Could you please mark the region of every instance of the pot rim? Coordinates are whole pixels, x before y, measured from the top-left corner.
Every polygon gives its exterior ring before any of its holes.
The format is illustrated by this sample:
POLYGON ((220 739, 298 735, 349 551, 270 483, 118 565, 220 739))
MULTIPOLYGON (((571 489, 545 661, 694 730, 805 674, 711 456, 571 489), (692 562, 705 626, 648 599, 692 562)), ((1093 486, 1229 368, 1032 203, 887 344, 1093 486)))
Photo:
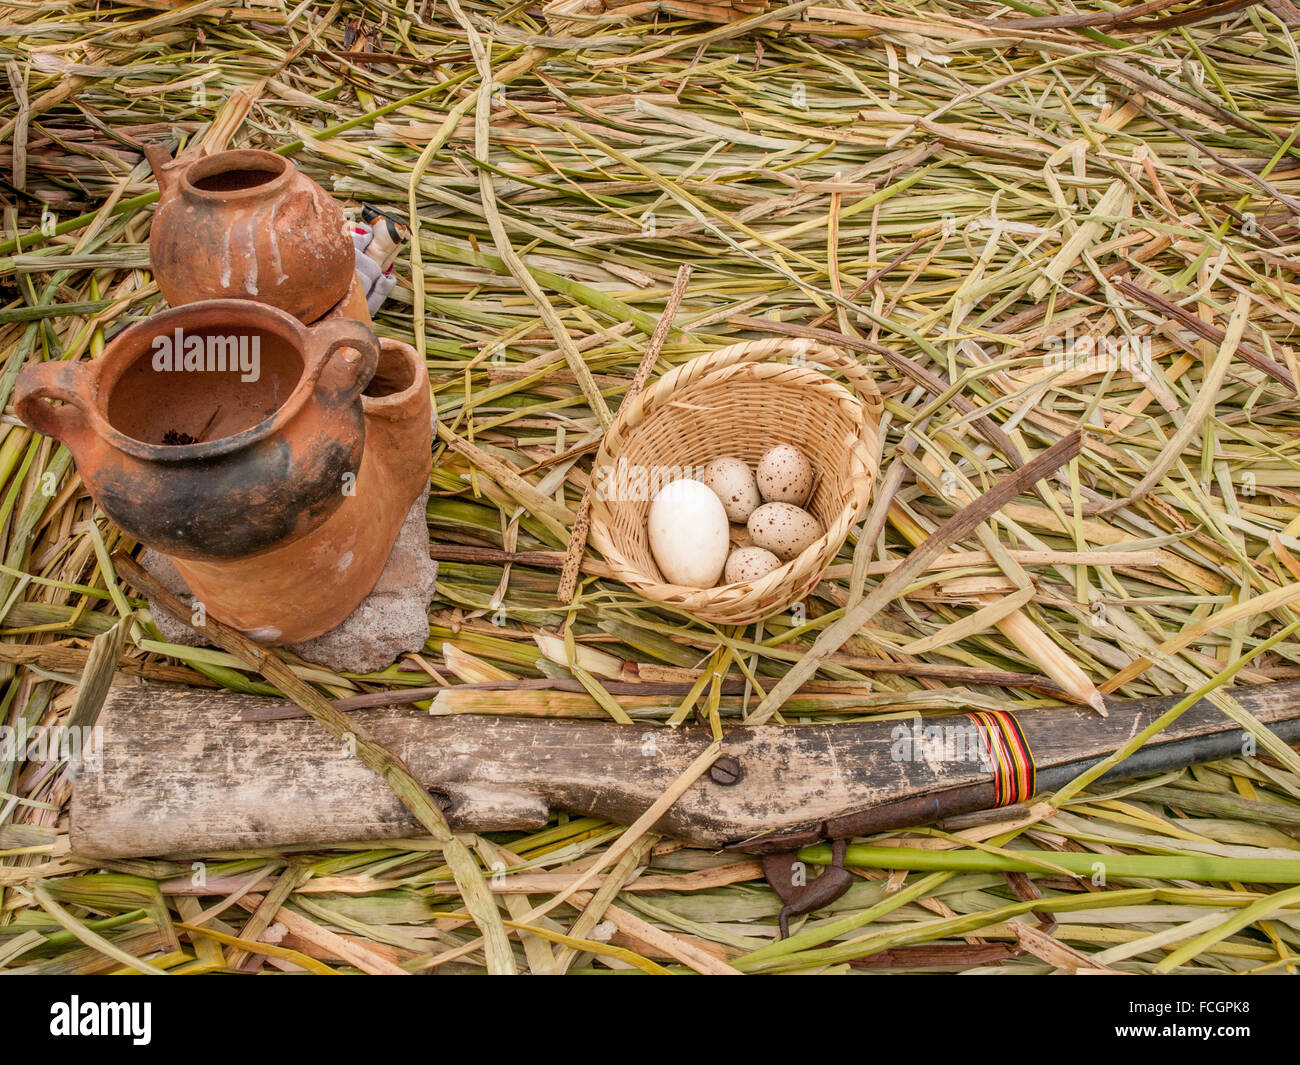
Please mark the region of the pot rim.
POLYGON ((295 170, 287 158, 268 151, 257 149, 233 149, 198 158, 184 168, 179 176, 181 188, 187 196, 211 203, 228 203, 257 198, 279 190, 291 181, 295 170), (208 190, 198 187, 194 181, 214 174, 228 171, 233 169, 251 169, 275 174, 269 180, 242 189, 208 190))
POLYGON ((316 375, 310 371, 310 331, 295 317, 271 305, 240 299, 201 300, 159 312, 129 326, 109 342, 101 356, 87 364, 94 372, 85 413, 95 433, 107 443, 126 454, 149 461, 179 463, 210 460, 239 451, 280 431, 299 414, 316 388, 316 375), (147 339, 169 331, 170 326, 183 324, 191 328, 230 323, 243 316, 245 324, 276 334, 293 346, 303 362, 302 374, 287 398, 272 414, 244 431, 212 441, 173 445, 148 443, 130 436, 113 426, 106 414, 108 397, 122 375, 140 358, 149 355, 147 339))
POLYGON ((368 395, 363 389, 361 396, 363 411, 368 415, 386 415, 392 417, 400 416, 403 408, 419 395, 422 387, 428 388, 428 374, 424 363, 414 346, 396 338, 379 337, 381 359, 385 350, 397 350, 409 365, 412 372, 412 380, 404 389, 381 396, 368 395))

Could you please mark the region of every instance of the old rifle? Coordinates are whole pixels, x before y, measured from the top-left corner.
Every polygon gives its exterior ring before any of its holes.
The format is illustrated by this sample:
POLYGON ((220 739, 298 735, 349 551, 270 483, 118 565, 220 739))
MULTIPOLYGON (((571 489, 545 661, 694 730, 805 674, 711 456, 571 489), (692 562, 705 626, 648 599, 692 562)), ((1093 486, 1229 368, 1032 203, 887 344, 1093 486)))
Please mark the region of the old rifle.
MULTIPOLYGON (((1179 699, 1108 700, 1108 718, 1081 706, 810 725, 738 727, 725 731, 721 758, 664 814, 654 831, 703 847, 732 848, 764 856, 788 917, 823 905, 849 881, 832 870, 805 885, 790 882, 787 858, 798 846, 915 826, 1052 792, 1112 753, 1179 699)), ((78 774, 71 805, 71 849, 84 858, 120 858, 394 839, 419 835, 421 827, 385 783, 308 717, 283 715, 284 700, 148 684, 113 687, 99 719, 98 738, 78 774)), ((540 829, 557 809, 628 825, 644 812, 711 742, 709 729, 576 720, 474 715, 436 717, 408 707, 355 710, 348 716, 402 760, 458 830, 540 829)), ((1203 699, 1102 779, 1129 778, 1240 754, 1250 745, 1241 727, 1203 699)), ((1300 742, 1300 681, 1231 688, 1241 707, 1286 742, 1300 742)))

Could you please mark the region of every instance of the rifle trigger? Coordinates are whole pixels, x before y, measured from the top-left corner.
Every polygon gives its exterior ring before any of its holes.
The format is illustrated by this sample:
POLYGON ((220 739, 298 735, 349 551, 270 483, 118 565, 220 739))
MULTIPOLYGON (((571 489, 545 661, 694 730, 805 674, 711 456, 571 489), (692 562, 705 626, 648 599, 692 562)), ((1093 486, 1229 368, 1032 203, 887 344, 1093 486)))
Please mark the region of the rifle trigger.
POLYGON ((797 898, 802 888, 796 882, 796 874, 800 866, 796 851, 776 853, 769 853, 761 855, 761 863, 766 880, 778 895, 783 904, 789 904, 797 898))
POLYGON ((765 877, 784 904, 779 916, 780 938, 784 939, 789 937, 788 923, 791 917, 807 914, 828 905, 843 896, 855 880, 852 874, 843 868, 847 841, 843 839, 832 840, 833 853, 832 862, 815 880, 807 882, 799 875, 804 868, 795 851, 763 855, 761 861, 765 877))

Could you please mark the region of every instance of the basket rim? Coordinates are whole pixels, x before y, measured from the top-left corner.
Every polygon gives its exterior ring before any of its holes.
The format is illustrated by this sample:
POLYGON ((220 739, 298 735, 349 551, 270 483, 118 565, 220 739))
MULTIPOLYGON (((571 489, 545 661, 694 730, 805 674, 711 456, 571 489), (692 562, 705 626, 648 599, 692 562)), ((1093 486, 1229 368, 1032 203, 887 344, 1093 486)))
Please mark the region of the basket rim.
POLYGON ((855 405, 861 409, 859 434, 844 449, 844 460, 853 498, 808 548, 762 578, 703 589, 671 584, 646 571, 626 557, 611 534, 609 503, 592 495, 589 536, 617 578, 648 599, 684 611, 703 620, 724 623, 746 622, 776 613, 811 590, 844 543, 851 528, 866 507, 877 470, 876 449, 881 398, 873 379, 847 351, 800 339, 781 337, 735 344, 701 356, 675 368, 624 405, 602 441, 593 468, 616 463, 629 437, 644 421, 695 391, 742 377, 766 379, 772 387, 816 389, 837 402, 855 405), (770 362, 772 355, 795 354, 845 370, 857 393, 819 369, 803 365, 781 365, 770 362))
POLYGON ((766 365, 787 376, 799 376, 805 386, 819 388, 830 386, 848 392, 848 388, 824 372, 807 366, 808 362, 819 362, 844 372, 859 395, 850 397, 867 407, 875 416, 864 420, 860 439, 875 439, 882 397, 872 376, 845 350, 813 339, 782 337, 736 343, 696 357, 672 369, 625 402, 601 440, 598 456, 612 451, 627 432, 638 425, 673 397, 716 375, 732 370, 738 373, 766 365), (800 363, 777 366, 769 360, 774 356, 789 355, 800 359, 800 363))

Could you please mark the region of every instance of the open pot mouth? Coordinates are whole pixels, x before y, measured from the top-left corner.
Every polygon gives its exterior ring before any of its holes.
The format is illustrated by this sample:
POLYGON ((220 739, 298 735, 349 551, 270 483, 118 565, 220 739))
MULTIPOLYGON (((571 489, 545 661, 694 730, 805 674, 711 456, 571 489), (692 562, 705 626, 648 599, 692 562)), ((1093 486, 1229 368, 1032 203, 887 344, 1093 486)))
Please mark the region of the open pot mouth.
POLYGON ((242 149, 219 153, 199 159, 183 172, 182 181, 185 192, 191 196, 207 200, 228 201, 262 196, 276 190, 290 179, 293 166, 284 158, 273 153, 254 149, 242 149))
POLYGON ((91 395, 88 414, 100 436, 120 451, 149 461, 178 463, 209 460, 241 450, 276 433, 296 416, 312 394, 314 383, 306 372, 307 333, 292 315, 270 306, 243 300, 209 300, 164 311, 129 327, 113 340, 97 362, 101 369, 91 395), (272 357, 259 363, 246 356, 266 342, 272 357), (176 352, 175 339, 197 338, 203 343, 176 352), (197 400, 198 410, 187 410, 185 400, 197 400), (214 363, 224 354, 224 367, 214 363))
POLYGON ((423 386, 428 384, 423 361, 413 347, 401 341, 390 338, 381 338, 379 359, 375 373, 362 393, 363 409, 369 413, 380 413, 389 408, 399 408, 423 386))

